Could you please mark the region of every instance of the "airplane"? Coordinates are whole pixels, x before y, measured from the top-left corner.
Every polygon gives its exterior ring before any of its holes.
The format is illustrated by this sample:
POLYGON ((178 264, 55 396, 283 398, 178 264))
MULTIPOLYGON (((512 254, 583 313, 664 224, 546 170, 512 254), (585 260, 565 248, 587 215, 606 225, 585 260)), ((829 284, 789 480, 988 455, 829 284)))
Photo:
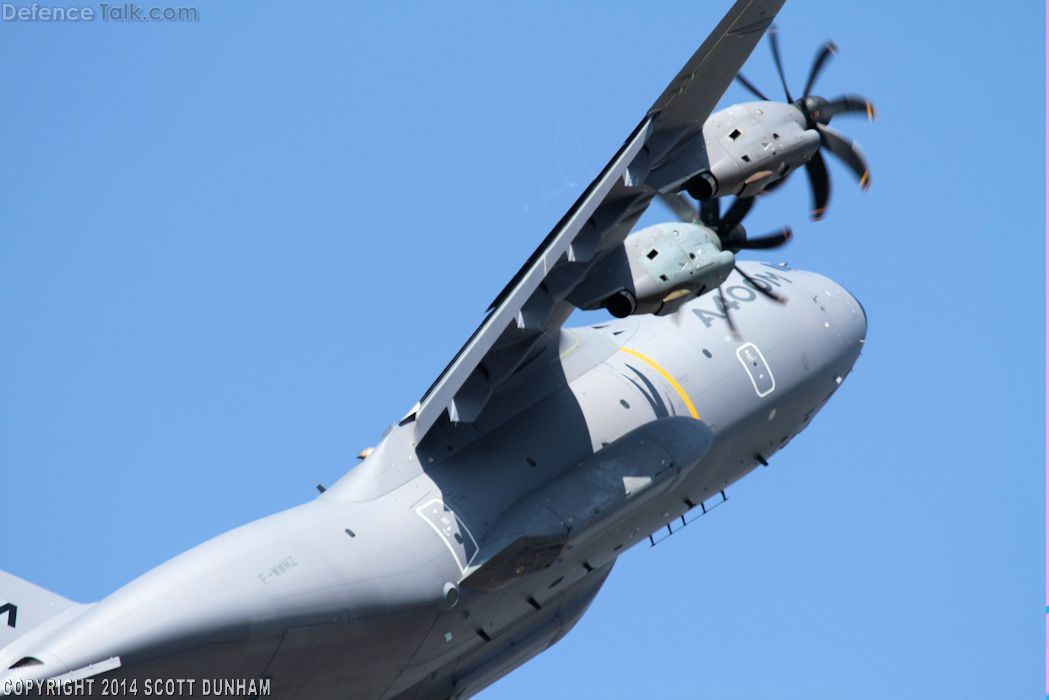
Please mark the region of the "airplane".
POLYGON ((42 695, 54 689, 102 694, 239 695, 286 698, 459 698, 473 696, 564 637, 584 614, 624 551, 682 527, 724 500, 726 488, 769 460, 811 422, 849 375, 863 348, 868 323, 863 307, 846 289, 825 276, 780 265, 740 261, 736 253, 785 244, 790 229, 751 238, 740 223, 757 199, 803 167, 812 186, 814 219, 822 216, 831 191, 821 148, 840 158, 866 187, 871 177, 858 146, 827 125, 837 114, 874 114, 869 100, 850 94, 829 101, 810 92, 834 47, 829 43, 818 52, 801 98, 792 98, 783 74, 776 35, 768 31, 785 0, 738 0, 646 113, 622 146, 493 301, 481 324, 422 397, 349 472, 313 500, 227 532, 171 559, 94 604, 79 604, 7 573, 0 573, 0 695, 42 695), (765 33, 769 34, 787 102, 774 102, 738 73, 765 33), (758 100, 712 112, 728 86, 737 78, 758 100), (653 201, 665 202, 677 219, 634 231, 634 226, 653 201), (582 327, 563 326, 575 310, 608 310, 609 320, 582 327), (722 216, 720 199, 736 198, 722 216))

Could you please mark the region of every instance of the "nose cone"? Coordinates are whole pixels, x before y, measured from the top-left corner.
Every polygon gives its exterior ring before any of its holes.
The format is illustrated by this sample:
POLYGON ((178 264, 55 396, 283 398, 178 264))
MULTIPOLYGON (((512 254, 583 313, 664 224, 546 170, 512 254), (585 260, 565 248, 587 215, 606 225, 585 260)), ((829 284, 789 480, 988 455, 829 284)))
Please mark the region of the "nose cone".
POLYGON ((865 342, 868 325, 867 315, 861 303, 850 292, 830 278, 814 273, 806 273, 808 298, 802 302, 810 307, 809 312, 818 325, 816 330, 824 335, 823 342, 831 346, 842 363, 847 365, 846 373, 858 358, 865 342))
POLYGON ((859 309, 862 316, 863 324, 863 334, 860 342, 865 341, 866 334, 868 326, 868 320, 865 309, 860 301, 853 295, 849 294, 853 301, 859 309))
POLYGON ((858 299, 843 287, 833 282, 835 289, 831 296, 838 296, 838 307, 834 313, 845 334, 846 344, 861 345, 865 343, 868 326, 868 319, 864 308, 858 299))

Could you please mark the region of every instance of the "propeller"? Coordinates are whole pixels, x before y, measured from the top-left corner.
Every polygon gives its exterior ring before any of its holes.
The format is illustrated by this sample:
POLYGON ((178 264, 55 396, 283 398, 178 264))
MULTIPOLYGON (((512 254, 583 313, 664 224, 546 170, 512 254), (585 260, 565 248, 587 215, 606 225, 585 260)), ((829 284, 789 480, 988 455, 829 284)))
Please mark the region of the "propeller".
MULTIPOLYGON (((736 198, 726 212, 722 216, 720 198, 715 198, 701 202, 697 213, 692 213, 692 222, 701 223, 715 232, 721 242, 723 249, 735 252, 742 250, 765 250, 777 248, 786 244, 792 236, 791 227, 783 227, 765 235, 753 237, 749 236, 741 224, 755 204, 755 197, 736 198)), ((675 213, 683 213, 686 208, 691 212, 696 212, 681 194, 673 195, 660 193, 661 197, 675 213), (680 204, 672 205, 670 200, 676 200, 680 204)))
MULTIPOLYGON (((741 224, 754 205, 755 201, 754 197, 736 198, 722 217, 720 199, 715 198, 701 202, 698 211, 683 195, 658 192, 660 199, 675 215, 678 219, 687 223, 699 223, 709 228, 718 236, 723 249, 735 253, 741 250, 765 250, 777 248, 786 244, 793 235, 790 227, 785 227, 761 236, 750 237, 741 224)), ((735 270, 760 293, 778 303, 785 303, 786 299, 764 284, 756 281, 738 266, 734 265, 735 270)), ((735 329, 729 309, 725 307, 726 320, 735 333, 735 329)))
MULTIPOLYGON (((741 250, 773 249, 785 245, 793 235, 790 227, 784 227, 771 233, 751 238, 741 224, 755 204, 754 197, 736 198, 722 217, 719 197, 700 202, 698 210, 681 194, 656 192, 660 199, 675 216, 683 222, 701 224, 712 230, 718 236, 723 249, 735 253, 741 250)), ((735 263, 733 268, 759 293, 779 304, 786 303, 786 298, 776 292, 768 285, 756 280, 735 263)), ((719 285, 718 292, 720 302, 719 306, 733 337, 739 340, 741 336, 733 318, 730 305, 719 285)))
MULTIPOLYGON (((833 41, 827 41, 819 49, 810 67, 802 96, 796 100, 791 95, 786 78, 779 46, 778 31, 774 26, 769 31, 769 40, 777 72, 787 101, 799 110, 805 118, 807 128, 816 130, 820 138, 820 148, 829 152, 841 161, 856 177, 862 190, 868 189, 871 181, 869 168, 862 152, 855 142, 828 126, 833 116, 864 113, 870 121, 876 120, 876 110, 870 101, 860 95, 846 94, 830 100, 811 94, 816 82, 831 57, 837 53, 838 47, 833 41)), ((825 161, 819 149, 804 166, 812 193, 812 220, 820 220, 826 211, 831 191, 830 181, 825 161)), ((736 79, 744 88, 760 100, 769 101, 768 97, 740 73, 736 79)), ((773 184, 782 184, 782 179, 773 184)), ((770 191, 771 185, 764 191, 770 191)))

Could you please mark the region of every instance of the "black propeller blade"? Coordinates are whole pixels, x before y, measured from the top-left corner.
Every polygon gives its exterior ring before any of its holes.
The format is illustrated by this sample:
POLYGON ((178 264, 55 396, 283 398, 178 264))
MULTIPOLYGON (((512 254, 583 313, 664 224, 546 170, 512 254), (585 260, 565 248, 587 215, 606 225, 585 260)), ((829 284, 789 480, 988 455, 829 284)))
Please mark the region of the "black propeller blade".
POLYGON ((830 100, 820 109, 818 121, 824 124, 828 124, 832 117, 840 114, 857 113, 866 114, 869 121, 876 121, 877 113, 872 103, 864 97, 857 95, 843 95, 837 98, 830 100))
MULTIPOLYGON (((759 282, 749 275, 741 268, 735 264, 735 270, 756 290, 760 293, 776 303, 783 304, 786 302, 786 298, 772 290, 768 283, 759 282)), ((726 308, 726 318, 728 315, 726 308)))
POLYGON ((720 199, 716 198, 712 198, 701 202, 699 206, 699 221, 704 225, 712 228, 715 227, 720 219, 720 199))
POLYGON ((778 29, 773 25, 768 31, 769 38, 775 64, 783 87, 787 102, 792 102, 794 101, 789 90, 785 76, 780 53, 778 39, 778 29))
POLYGON ((742 241, 735 244, 735 247, 741 250, 765 250, 777 248, 787 243, 793 235, 791 227, 783 227, 779 231, 759 237, 749 237, 742 241))
POLYGON ((720 219, 719 228, 725 232, 730 232, 738 226, 749 212, 755 203, 754 197, 740 198, 736 197, 726 214, 720 219))
MULTIPOLYGON (((735 271, 747 281, 754 290, 778 304, 785 304, 787 299, 773 290, 767 283, 757 280, 750 276, 738 265, 734 265, 735 271)), ((723 289, 719 285, 718 290, 719 303, 717 305, 723 313, 731 334, 736 341, 743 340, 732 314, 731 307, 726 298, 723 289)))
POLYGON ((726 322, 733 337, 738 341, 742 339, 731 313, 731 308, 727 302, 726 297, 720 285, 718 288, 718 294, 720 302, 719 306, 725 317, 726 322))
POLYGON ((820 132, 822 145, 843 162, 856 176, 862 189, 867 190, 870 186, 870 175, 868 166, 862 152, 855 142, 828 126, 820 124, 816 126, 820 132))
POLYGON ((760 100, 769 101, 769 98, 740 73, 736 78, 745 88, 760 100))
POLYGON ((805 168, 809 181, 812 193, 812 205, 811 216, 814 221, 819 221, 825 213, 830 197, 830 182, 825 162, 821 154, 818 150, 806 164, 805 168))
POLYGON ((810 70, 802 95, 803 98, 809 96, 814 85, 827 60, 837 53, 838 47, 833 41, 827 41, 823 45, 815 58, 810 70))

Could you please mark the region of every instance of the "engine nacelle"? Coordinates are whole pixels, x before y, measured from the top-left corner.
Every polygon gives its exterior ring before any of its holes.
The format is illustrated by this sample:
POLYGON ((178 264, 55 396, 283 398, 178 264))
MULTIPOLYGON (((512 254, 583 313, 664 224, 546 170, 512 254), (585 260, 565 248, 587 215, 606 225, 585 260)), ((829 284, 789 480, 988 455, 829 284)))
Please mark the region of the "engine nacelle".
POLYGON ((687 223, 667 223, 648 227, 627 236, 621 248, 588 276, 588 280, 568 297, 577 306, 584 309, 606 308, 613 316, 620 317, 636 314, 666 315, 675 311, 685 302, 721 285, 733 269, 735 258, 731 252, 722 250, 717 234, 704 226, 687 223))
POLYGON ((684 183, 684 187, 694 198, 702 200, 729 195, 748 197, 759 193, 768 185, 806 163, 820 147, 819 133, 807 127, 805 115, 792 104, 770 102, 749 102, 735 105, 715 113, 705 122, 702 133, 705 149, 703 156, 706 166, 684 183))

